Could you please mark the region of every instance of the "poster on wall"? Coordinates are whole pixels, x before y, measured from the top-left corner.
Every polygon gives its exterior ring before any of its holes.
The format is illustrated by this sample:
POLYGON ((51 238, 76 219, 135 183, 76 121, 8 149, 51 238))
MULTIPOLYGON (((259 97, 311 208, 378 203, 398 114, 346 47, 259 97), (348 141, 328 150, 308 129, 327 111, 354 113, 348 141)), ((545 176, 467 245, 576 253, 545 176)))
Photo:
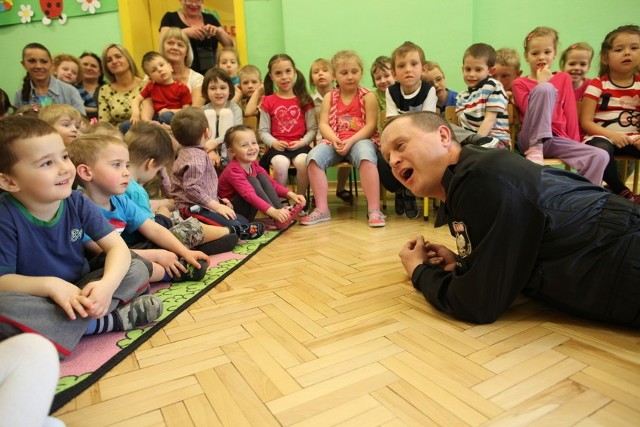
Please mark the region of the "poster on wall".
POLYGON ((117 0, 0 0, 0 26, 4 26, 20 24, 32 24, 37 23, 47 25, 54 23, 64 24, 71 18, 81 16, 88 16, 100 13, 118 11, 117 0))

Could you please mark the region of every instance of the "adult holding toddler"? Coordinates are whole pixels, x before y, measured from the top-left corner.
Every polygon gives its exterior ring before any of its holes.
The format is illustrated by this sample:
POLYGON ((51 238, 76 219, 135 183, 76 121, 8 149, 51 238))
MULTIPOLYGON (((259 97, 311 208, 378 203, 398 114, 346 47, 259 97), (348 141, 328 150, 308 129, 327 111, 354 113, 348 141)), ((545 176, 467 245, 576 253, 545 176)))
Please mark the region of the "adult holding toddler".
POLYGON ((194 55, 193 62, 190 67, 201 74, 203 74, 216 63, 216 54, 218 43, 222 44, 222 46, 234 46, 234 42, 227 32, 222 28, 221 24, 215 16, 203 12, 203 0, 180 0, 181 9, 175 12, 168 12, 163 16, 160 26, 160 33, 161 37, 171 27, 178 27, 189 39, 194 55))
POLYGON ((178 82, 185 84, 190 89, 192 97, 192 106, 199 107, 205 104, 205 101, 201 94, 204 75, 190 68, 193 63, 194 55, 188 36, 177 27, 170 27, 165 30, 160 37, 159 48, 159 52, 170 63, 173 70, 173 79, 178 82))

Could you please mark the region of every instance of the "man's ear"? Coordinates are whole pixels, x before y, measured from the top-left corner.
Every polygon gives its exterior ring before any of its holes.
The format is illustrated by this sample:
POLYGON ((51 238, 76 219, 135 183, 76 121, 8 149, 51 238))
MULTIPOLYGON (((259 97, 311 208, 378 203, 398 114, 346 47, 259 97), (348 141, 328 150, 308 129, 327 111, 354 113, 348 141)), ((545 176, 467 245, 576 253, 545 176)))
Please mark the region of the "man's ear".
POLYGON ((441 125, 438 129, 439 139, 440 137, 440 142, 443 147, 447 147, 451 145, 452 135, 451 129, 447 126, 445 125, 441 125))
POLYGON ((84 181, 88 182, 92 180, 92 171, 90 167, 85 164, 81 164, 76 167, 76 169, 77 177, 84 181))
POLYGON ((19 186, 18 185, 13 179, 10 175, 4 173, 0 173, 0 189, 11 193, 12 192, 16 192, 20 190, 19 186))

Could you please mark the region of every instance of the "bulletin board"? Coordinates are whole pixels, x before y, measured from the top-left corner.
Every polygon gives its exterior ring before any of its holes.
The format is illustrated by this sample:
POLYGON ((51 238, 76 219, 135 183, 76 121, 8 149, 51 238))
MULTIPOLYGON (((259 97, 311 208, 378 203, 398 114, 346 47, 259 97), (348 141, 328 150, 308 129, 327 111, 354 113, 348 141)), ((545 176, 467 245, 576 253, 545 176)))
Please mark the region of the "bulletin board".
POLYGON ((82 16, 89 16, 97 14, 116 11, 118 8, 117 0, 0 0, 0 26, 15 25, 31 25, 35 24, 54 25, 64 25, 70 20, 82 16))

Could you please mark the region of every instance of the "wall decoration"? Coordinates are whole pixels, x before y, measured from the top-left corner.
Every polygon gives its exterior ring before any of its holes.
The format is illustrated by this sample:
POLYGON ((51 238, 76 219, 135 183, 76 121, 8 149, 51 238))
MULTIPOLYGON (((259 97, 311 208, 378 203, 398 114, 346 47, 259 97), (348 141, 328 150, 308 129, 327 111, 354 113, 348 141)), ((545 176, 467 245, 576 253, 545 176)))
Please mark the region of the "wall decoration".
POLYGON ((20 24, 32 24, 41 21, 43 25, 60 24, 65 24, 70 18, 83 17, 90 17, 101 13, 114 12, 118 12, 118 0, 19 0, 0 0, 0 26, 20 24))

